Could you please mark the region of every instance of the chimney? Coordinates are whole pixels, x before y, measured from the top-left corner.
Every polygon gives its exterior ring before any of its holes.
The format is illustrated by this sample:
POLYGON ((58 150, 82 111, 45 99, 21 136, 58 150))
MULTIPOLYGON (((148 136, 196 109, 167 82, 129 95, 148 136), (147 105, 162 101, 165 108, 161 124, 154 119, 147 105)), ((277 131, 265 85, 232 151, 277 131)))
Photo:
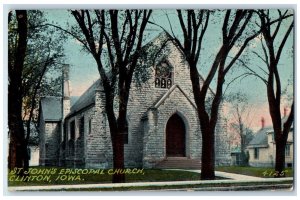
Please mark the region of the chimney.
POLYGON ((66 98, 70 98, 69 83, 69 65, 65 64, 63 67, 63 83, 64 81, 63 88, 63 94, 64 99, 66 98))
POLYGON ((63 119, 69 114, 70 110, 70 88, 69 71, 69 65, 65 64, 63 67, 63 86, 62 90, 63 96, 63 119))
POLYGON ((265 120, 263 116, 261 119, 262 130, 265 126, 265 120))

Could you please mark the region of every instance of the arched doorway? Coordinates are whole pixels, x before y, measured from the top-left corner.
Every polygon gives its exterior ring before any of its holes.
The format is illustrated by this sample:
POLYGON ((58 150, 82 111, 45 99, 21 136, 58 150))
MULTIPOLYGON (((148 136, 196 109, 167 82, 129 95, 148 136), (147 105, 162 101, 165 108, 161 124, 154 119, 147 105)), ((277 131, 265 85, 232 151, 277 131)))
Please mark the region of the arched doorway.
POLYGON ((175 114, 171 116, 167 123, 166 130, 166 155, 169 157, 181 157, 185 156, 185 125, 182 119, 179 115, 175 113, 175 114))

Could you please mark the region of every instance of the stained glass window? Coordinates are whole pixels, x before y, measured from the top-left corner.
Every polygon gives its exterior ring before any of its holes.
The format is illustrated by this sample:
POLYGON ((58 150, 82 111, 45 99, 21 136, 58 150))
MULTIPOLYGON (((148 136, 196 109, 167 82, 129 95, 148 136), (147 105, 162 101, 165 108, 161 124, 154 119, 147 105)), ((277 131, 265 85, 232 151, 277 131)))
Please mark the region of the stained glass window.
POLYGON ((156 66, 155 75, 155 87, 158 88, 170 88, 173 84, 173 68, 165 61, 166 62, 161 62, 160 64, 156 66))

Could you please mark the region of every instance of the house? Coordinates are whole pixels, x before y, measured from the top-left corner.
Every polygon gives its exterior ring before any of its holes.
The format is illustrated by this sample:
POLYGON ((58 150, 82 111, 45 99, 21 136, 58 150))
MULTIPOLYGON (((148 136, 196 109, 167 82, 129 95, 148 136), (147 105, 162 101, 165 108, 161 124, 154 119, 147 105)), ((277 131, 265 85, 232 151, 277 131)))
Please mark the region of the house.
MULTIPOLYGON (((189 67, 181 51, 176 47, 172 41, 168 40, 169 36, 164 31, 143 48, 153 45, 160 47, 165 44, 162 55, 157 58, 155 65, 149 67, 149 79, 142 86, 132 83, 129 96, 127 121, 128 127, 128 133, 124 134, 125 142, 124 149, 125 167, 141 167, 145 168, 168 167, 172 164, 181 164, 180 167, 192 168, 201 165, 201 156, 202 138, 189 75, 189 67)), ((71 108, 70 100, 68 66, 64 71, 63 97, 46 97, 41 100, 40 129, 40 165, 59 165, 73 167, 98 168, 112 168, 112 148, 108 122, 105 110, 105 100, 100 78, 95 82, 77 100, 71 108)), ((215 143, 216 153, 216 165, 230 165, 230 150, 226 131, 227 127, 224 118, 220 115, 216 130, 216 139, 215 143)), ((214 95, 211 89, 209 95, 214 95)))
MULTIPOLYGON (((273 126, 269 126, 265 127, 264 124, 264 119, 262 119, 262 128, 257 132, 252 140, 249 144, 247 148, 249 153, 249 164, 250 166, 259 167, 273 167, 275 166, 276 144, 274 138, 274 133, 273 126)), ((293 128, 292 126, 288 136, 285 153, 285 159, 286 167, 292 167, 293 165, 293 128)), ((287 117, 285 116, 286 117, 281 120, 285 121, 287 117)))

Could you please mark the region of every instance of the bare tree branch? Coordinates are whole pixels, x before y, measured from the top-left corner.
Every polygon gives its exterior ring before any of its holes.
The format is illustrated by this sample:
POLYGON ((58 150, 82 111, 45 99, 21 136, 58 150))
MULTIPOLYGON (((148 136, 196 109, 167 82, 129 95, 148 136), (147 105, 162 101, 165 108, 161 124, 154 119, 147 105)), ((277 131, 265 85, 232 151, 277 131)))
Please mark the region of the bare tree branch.
MULTIPOLYGON (((268 60, 266 60, 263 58, 262 57, 262 56, 255 51, 252 51, 252 53, 253 53, 260 59, 268 66, 268 60)), ((263 71, 267 74, 267 73, 264 69, 263 71)))
MULTIPOLYGON (((195 63, 197 63, 200 55, 200 50, 201 52, 203 38, 208 26, 209 19, 210 15, 210 11, 208 9, 206 12, 206 18, 205 23, 201 31, 200 36, 198 40, 198 47, 195 57, 195 63)), ((200 19, 199 22, 200 24, 200 19)))
POLYGON ((276 55, 276 63, 278 63, 281 55, 281 53, 286 42, 288 37, 289 37, 290 34, 292 30, 294 25, 294 20, 290 25, 286 33, 285 34, 283 39, 279 46, 278 51, 276 55))
POLYGON ((265 79, 249 67, 243 60, 239 59, 237 60, 247 69, 251 72, 251 75, 253 75, 257 77, 262 80, 265 84, 267 84, 267 80, 265 79))

